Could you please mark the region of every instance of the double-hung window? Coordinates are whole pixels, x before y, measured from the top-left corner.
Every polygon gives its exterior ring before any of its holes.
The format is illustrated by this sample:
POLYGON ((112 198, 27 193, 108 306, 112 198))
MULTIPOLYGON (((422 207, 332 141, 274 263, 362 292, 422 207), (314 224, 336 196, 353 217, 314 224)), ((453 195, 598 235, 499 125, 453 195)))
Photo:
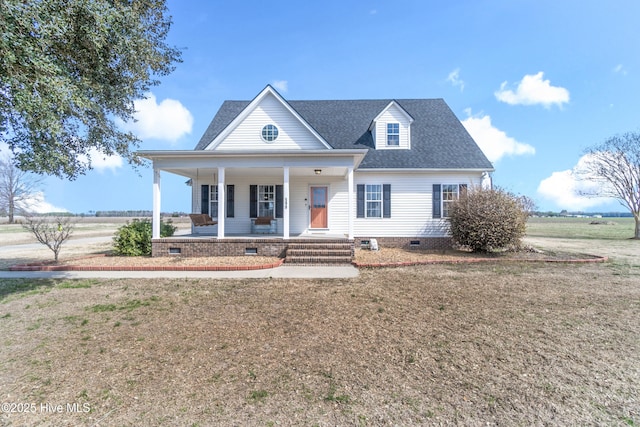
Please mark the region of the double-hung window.
POLYGON ((382 218, 382 185, 378 184, 367 184, 365 194, 366 216, 368 218, 382 218))
POLYGON ((433 191, 432 196, 433 204, 432 208, 433 212, 433 218, 444 218, 449 217, 452 204, 459 199, 460 195, 466 194, 467 184, 433 184, 433 191))
POLYGON ((391 184, 357 184, 356 189, 357 202, 356 215, 357 218, 391 218, 391 184))
POLYGON ((210 185, 209 188, 210 193, 209 196, 209 215, 213 218, 217 218, 218 216, 218 186, 216 185, 210 185))
POLYGON ((387 146, 399 146, 400 140, 400 127, 399 123, 387 123, 387 146))
POLYGON ((444 184, 442 187, 442 207, 443 217, 449 217, 450 206, 454 201, 458 200, 459 194, 459 186, 456 184, 444 184))
POLYGON ((258 217, 271 217, 275 218, 275 202, 276 198, 275 185, 258 185, 258 217))

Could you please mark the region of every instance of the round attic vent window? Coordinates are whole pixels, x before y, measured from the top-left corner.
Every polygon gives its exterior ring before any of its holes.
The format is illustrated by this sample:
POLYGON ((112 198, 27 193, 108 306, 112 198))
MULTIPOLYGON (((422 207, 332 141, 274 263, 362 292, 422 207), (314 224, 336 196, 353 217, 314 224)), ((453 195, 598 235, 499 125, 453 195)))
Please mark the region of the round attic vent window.
POLYGON ((267 124, 269 125, 265 125, 262 129, 262 138, 267 142, 272 142, 276 140, 278 136, 278 129, 275 125, 271 124, 267 124))

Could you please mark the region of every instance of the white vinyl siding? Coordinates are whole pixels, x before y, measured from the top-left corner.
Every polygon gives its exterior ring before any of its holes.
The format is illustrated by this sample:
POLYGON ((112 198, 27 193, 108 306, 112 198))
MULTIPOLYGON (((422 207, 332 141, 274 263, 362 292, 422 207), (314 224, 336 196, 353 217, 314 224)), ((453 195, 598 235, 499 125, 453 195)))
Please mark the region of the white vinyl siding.
MULTIPOLYGON (((353 194, 354 233, 355 237, 440 237, 448 235, 448 223, 446 219, 432 218, 432 198, 433 184, 438 184, 444 187, 444 183, 462 183, 470 185, 479 185, 481 181, 481 174, 443 173, 355 172, 353 194), (375 217, 363 218, 355 218, 357 207, 356 189, 358 184, 380 187, 382 193, 382 183, 390 184, 391 192, 390 202, 392 214, 390 218, 375 217)), ((309 232, 309 188, 313 185, 326 185, 328 189, 328 233, 332 235, 344 235, 348 233, 348 192, 346 179, 341 176, 298 176, 292 174, 290 180, 289 205, 291 236, 309 232)), ((234 185, 234 218, 225 218, 225 235, 250 234, 250 185, 282 185, 282 178, 272 174, 266 177, 244 175, 241 169, 234 172, 233 168, 228 168, 225 185, 234 185)), ((192 212, 200 212, 201 184, 214 185, 212 178, 205 180, 193 180, 192 188, 193 200, 192 212)), ((215 234, 216 227, 199 227, 193 232, 215 234)), ((277 219, 277 233, 283 233, 283 219, 277 219)))
MULTIPOLYGON (((309 191, 310 185, 326 185, 329 191, 328 196, 328 209, 329 213, 328 228, 328 233, 335 234, 346 234, 348 230, 347 210, 348 205, 347 182, 341 177, 336 176, 328 177, 298 177, 292 176, 290 182, 289 204, 290 218, 290 234, 297 235, 309 231, 309 211, 308 207, 309 191)), ((234 218, 225 218, 225 235, 250 234, 250 185, 262 185, 273 186, 282 184, 282 179, 272 176, 261 178, 257 176, 241 176, 241 174, 234 174, 232 169, 227 169, 226 185, 234 185, 234 218)), ((192 181, 192 212, 200 212, 201 195, 200 190, 202 184, 214 184, 209 180, 192 181)), ((193 229, 193 233, 215 234, 216 227, 199 227, 193 229)), ((277 233, 283 233, 283 218, 277 218, 277 233)))
MULTIPOLYGON (((448 223, 446 219, 432 219, 432 194, 433 184, 440 184, 444 182, 457 182, 478 185, 481 181, 481 174, 462 174, 452 173, 448 174, 424 173, 382 173, 356 172, 353 186, 360 184, 370 184, 387 183, 391 185, 391 210, 392 214, 390 218, 355 218, 354 223, 354 236, 361 237, 441 237, 448 235, 448 223)), ((354 213, 358 202, 354 199, 354 213)))
POLYGON ((289 111, 272 95, 267 95, 260 103, 248 116, 245 120, 236 127, 214 150, 218 151, 233 150, 259 151, 264 150, 305 150, 326 149, 325 145, 314 135, 289 111), (262 136, 263 127, 270 124, 275 125, 278 129, 278 136, 273 142, 266 142, 262 136))

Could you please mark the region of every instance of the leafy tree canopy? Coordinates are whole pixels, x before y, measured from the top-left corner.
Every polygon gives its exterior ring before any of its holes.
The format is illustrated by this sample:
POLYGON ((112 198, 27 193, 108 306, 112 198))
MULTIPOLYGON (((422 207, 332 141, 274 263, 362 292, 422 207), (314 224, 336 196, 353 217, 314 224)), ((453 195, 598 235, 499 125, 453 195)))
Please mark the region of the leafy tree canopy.
POLYGON ((119 130, 115 122, 117 118, 127 121, 133 118, 134 109, 133 100, 142 98, 158 82, 157 78, 173 71, 175 62, 180 62, 180 52, 165 42, 171 22, 164 0, 0 0, 0 139, 5 141, 14 153, 16 163, 21 169, 73 179, 87 171, 91 154, 120 155, 136 166, 140 162, 132 152, 140 142, 132 133, 119 130))

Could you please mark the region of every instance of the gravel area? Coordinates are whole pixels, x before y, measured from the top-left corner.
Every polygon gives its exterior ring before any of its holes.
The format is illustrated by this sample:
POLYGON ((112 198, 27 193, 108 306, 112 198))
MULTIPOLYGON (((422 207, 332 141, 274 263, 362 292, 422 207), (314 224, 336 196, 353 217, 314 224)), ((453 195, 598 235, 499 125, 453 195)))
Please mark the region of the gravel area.
POLYGON ((109 266, 146 267, 169 266, 252 266, 257 265, 272 264, 278 261, 277 257, 254 256, 230 257, 137 257, 111 256, 93 256, 74 259, 65 260, 61 263, 65 265, 84 266, 109 266))

